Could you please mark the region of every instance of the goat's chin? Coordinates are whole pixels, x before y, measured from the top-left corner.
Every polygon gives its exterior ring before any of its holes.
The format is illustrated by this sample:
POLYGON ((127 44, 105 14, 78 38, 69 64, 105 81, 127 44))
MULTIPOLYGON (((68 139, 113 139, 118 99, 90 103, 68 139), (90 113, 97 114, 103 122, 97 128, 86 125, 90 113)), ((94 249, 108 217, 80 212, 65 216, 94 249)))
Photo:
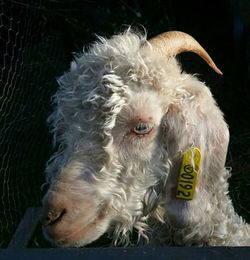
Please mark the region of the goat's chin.
POLYGON ((103 217, 98 216, 87 224, 85 223, 63 223, 63 221, 59 222, 55 224, 43 227, 43 232, 46 239, 54 245, 60 247, 81 247, 90 243, 96 240, 107 231, 111 220, 107 217, 103 217))

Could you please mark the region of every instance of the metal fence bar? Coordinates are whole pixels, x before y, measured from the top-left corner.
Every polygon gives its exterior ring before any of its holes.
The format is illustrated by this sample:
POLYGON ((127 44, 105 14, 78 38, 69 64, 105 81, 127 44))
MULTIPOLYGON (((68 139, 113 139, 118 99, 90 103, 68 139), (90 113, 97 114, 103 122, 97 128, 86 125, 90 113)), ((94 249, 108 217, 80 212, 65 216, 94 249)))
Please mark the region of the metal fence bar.
POLYGON ((19 225, 8 246, 8 249, 19 249, 26 248, 38 224, 39 214, 40 216, 41 208, 39 207, 33 207, 27 209, 22 219, 21 220, 19 225))
POLYGON ((250 247, 166 247, 152 247, 148 246, 125 248, 117 248, 113 247, 105 248, 71 248, 67 249, 53 248, 36 249, 32 248, 30 249, 26 248, 38 224, 39 216, 41 212, 41 208, 37 207, 38 208, 28 208, 25 213, 7 249, 0 249, 0 260, 19 259, 30 259, 35 260, 42 259, 57 259, 64 260, 73 258, 76 259, 94 260, 113 259, 125 260, 130 259, 142 259, 146 260, 157 259, 163 260, 170 259, 186 259, 184 260, 193 259, 210 259, 214 260, 233 259, 250 259, 250 247))
POLYGON ((105 259, 112 260, 137 260, 141 259, 146 260, 161 260, 174 259, 189 260, 200 259, 204 260, 209 259, 216 260, 233 259, 237 260, 242 259, 250 259, 250 248, 240 247, 147 247, 115 248, 109 247, 111 248, 92 248, 48 249, 32 249, 14 250, 12 249, 0 250, 0 260, 27 259, 37 260, 52 259, 69 260, 67 259, 101 260, 105 259))

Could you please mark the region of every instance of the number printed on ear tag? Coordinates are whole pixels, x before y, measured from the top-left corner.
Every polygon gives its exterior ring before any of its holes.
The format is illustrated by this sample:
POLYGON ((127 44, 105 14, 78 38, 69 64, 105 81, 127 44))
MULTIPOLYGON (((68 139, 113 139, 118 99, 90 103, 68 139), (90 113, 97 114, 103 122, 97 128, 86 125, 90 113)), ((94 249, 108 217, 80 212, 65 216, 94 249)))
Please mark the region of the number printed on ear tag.
POLYGON ((184 200, 192 200, 195 192, 195 189, 197 181, 197 176, 199 172, 200 168, 201 160, 201 151, 196 147, 191 147, 183 153, 182 163, 181 164, 180 173, 177 186, 177 191, 176 198, 184 200))

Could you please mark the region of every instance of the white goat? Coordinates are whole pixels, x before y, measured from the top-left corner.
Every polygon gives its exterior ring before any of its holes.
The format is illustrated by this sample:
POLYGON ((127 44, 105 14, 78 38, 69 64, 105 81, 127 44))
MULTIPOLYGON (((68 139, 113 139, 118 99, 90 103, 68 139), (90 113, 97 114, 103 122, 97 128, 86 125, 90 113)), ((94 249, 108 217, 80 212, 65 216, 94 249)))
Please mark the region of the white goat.
POLYGON ((195 52, 205 60, 217 73, 222 74, 204 49, 190 35, 180 32, 168 32, 160 35, 147 42, 146 37, 129 31, 109 39, 100 38, 88 50, 75 58, 69 71, 58 80, 60 87, 55 96, 55 110, 49 118, 58 152, 49 161, 47 169, 47 177, 50 187, 43 200, 43 214, 42 218, 44 234, 53 243, 60 246, 83 246, 97 239, 106 232, 112 235, 114 242, 130 243, 129 234, 136 229, 139 238, 145 237, 150 243, 164 243, 170 245, 210 245, 243 246, 250 245, 250 227, 234 211, 231 201, 228 196, 228 186, 227 181, 230 174, 224 167, 229 137, 228 128, 218 107, 207 86, 195 77, 184 72, 174 57, 179 53, 188 51, 195 52))

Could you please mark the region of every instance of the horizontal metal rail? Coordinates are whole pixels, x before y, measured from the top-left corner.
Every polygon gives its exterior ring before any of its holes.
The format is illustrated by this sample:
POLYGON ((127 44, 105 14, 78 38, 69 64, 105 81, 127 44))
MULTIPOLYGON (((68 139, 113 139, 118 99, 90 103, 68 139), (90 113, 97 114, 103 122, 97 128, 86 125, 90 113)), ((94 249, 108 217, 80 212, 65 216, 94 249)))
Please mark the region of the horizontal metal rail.
POLYGON ((250 259, 250 247, 166 247, 156 247, 146 246, 125 248, 111 247, 99 248, 101 247, 91 248, 71 248, 67 249, 57 248, 46 248, 42 249, 26 248, 30 241, 37 226, 41 208, 28 208, 25 213, 7 249, 0 249, 0 260, 25 259, 39 260, 50 259, 57 259, 64 260, 73 258, 78 259, 90 260, 116 259, 120 260, 135 259, 155 260, 178 259, 186 260, 191 259, 210 259, 214 260, 233 259, 250 259))

